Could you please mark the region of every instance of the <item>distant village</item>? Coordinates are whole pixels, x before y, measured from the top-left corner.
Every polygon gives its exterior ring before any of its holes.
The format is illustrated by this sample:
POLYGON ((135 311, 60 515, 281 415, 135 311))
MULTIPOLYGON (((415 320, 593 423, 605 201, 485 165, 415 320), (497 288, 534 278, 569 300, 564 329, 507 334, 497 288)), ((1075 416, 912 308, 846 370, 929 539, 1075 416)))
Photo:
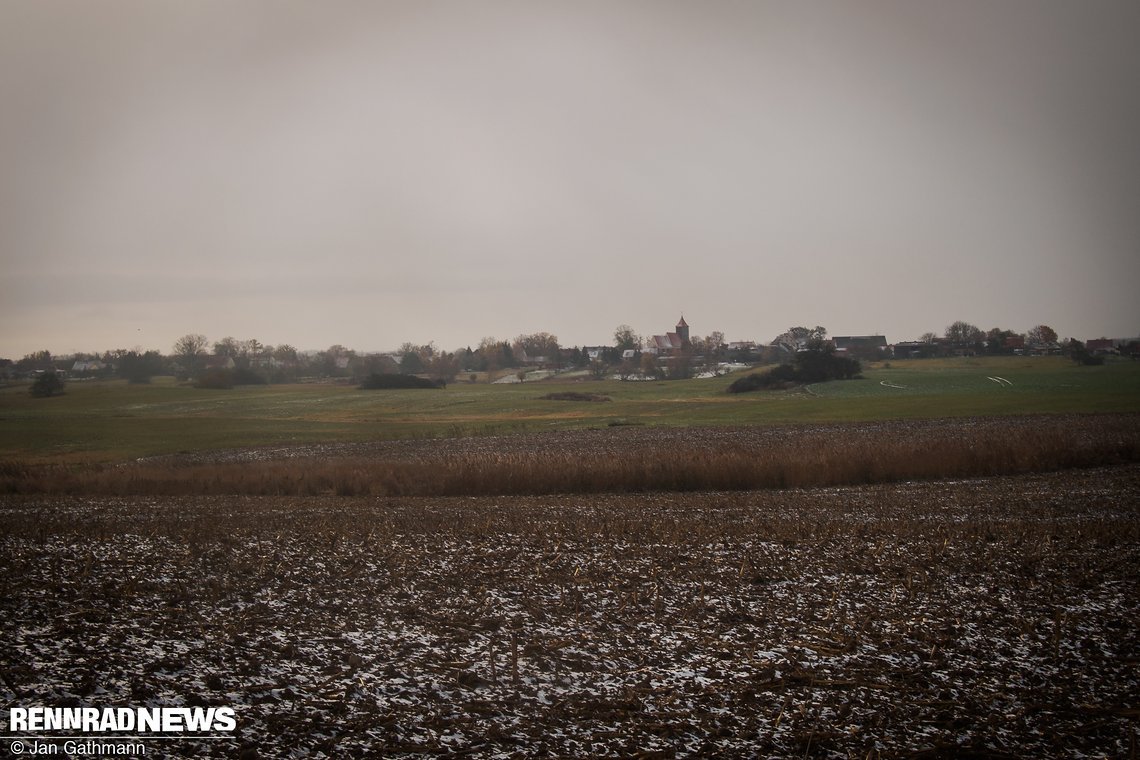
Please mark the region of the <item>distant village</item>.
POLYGON ((1081 363, 1102 363, 1111 357, 1140 359, 1140 339, 1060 340, 1055 330, 1042 324, 1023 334, 995 328, 986 332, 966 322, 954 322, 942 336, 929 333, 916 340, 891 343, 885 335, 828 335, 825 328, 792 327, 768 342, 726 340, 716 330, 703 337, 693 336, 683 314, 672 330, 642 337, 627 325, 617 326, 611 344, 567 348, 559 345, 557 337, 548 333, 523 334, 511 341, 485 337, 476 348, 468 347, 448 352, 431 345, 404 344, 392 352, 360 353, 337 344, 322 351, 299 351, 290 345, 268 346, 256 340, 238 340, 228 337, 212 343, 204 335, 190 334, 178 339, 170 352, 119 349, 98 354, 53 355, 43 350, 16 360, 0 358, 0 382, 27 380, 48 372, 72 380, 121 377, 134 382, 148 382, 151 377, 170 376, 208 386, 300 382, 356 382, 372 374, 403 374, 434 378, 444 382, 519 382, 566 374, 597 378, 616 377, 623 380, 681 379, 721 374, 734 368, 784 362, 800 351, 825 351, 866 362, 980 355, 1066 355, 1081 363))

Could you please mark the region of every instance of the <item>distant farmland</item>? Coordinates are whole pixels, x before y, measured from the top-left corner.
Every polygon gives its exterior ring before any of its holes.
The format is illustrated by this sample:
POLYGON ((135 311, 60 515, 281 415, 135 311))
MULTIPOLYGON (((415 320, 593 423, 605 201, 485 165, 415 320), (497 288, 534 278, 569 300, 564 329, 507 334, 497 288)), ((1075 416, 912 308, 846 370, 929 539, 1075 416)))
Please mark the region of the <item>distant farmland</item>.
POLYGON ((622 425, 667 426, 753 425, 1032 414, 1140 412, 1140 362, 1121 362, 1098 367, 1079 367, 1059 358, 998 358, 994 359, 912 360, 865 368, 864 379, 816 385, 794 390, 733 395, 724 391, 735 376, 687 381, 635 382, 554 380, 510 385, 453 384, 444 390, 361 391, 353 387, 310 385, 241 387, 231 390, 203 390, 159 380, 149 386, 131 386, 121 382, 69 384, 66 396, 32 400, 25 385, 0 389, 0 459, 66 462, 119 461, 154 455, 239 447, 418 438, 441 438, 568 430, 622 425), (541 397, 560 391, 586 393, 612 399, 606 403, 549 400, 541 397))
POLYGON ((388 391, 309 385, 203 390, 174 384, 72 383, 64 397, 33 400, 25 387, 0 388, 0 677, 0 706, 232 706, 238 723, 234 735, 211 739, 146 739, 148 756, 241 758, 383 756, 726 758, 1130 757, 1140 742, 1140 633, 1140 363, 1082 367, 1051 359, 965 360, 869 366, 863 379, 776 392, 727 394, 732 377, 674 382, 546 382, 388 391))

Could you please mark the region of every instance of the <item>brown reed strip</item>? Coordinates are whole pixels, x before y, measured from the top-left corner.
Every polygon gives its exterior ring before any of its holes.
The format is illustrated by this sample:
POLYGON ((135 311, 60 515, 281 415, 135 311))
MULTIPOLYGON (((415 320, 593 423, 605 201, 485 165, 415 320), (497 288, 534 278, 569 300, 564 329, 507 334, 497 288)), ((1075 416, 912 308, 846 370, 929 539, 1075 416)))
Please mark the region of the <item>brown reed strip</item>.
POLYGON ((142 462, 123 465, 39 465, 12 461, 0 462, 0 493, 62 493, 100 495, 243 495, 435 496, 672 491, 745 490, 831 486, 1030 473, 1140 461, 1140 431, 1128 422, 1076 425, 1047 420, 1031 426, 925 427, 901 436, 898 428, 864 430, 858 435, 837 435, 834 430, 806 431, 771 447, 739 446, 729 436, 723 445, 692 447, 677 443, 675 432, 662 434, 661 446, 628 446, 617 455, 612 451, 492 447, 425 459, 389 459, 355 456, 216 463, 142 462))

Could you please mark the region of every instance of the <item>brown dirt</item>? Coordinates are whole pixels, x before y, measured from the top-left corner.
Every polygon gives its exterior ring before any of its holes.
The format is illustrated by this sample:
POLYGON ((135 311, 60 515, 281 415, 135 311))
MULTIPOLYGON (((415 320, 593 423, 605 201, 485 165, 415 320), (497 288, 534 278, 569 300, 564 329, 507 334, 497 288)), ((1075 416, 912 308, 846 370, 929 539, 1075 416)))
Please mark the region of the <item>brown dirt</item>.
POLYGON ((469 498, 79 497, 0 497, 0 702, 7 706, 234 705, 239 728, 233 741, 151 741, 148 756, 259 757, 461 754, 483 757, 597 756, 838 757, 1127 757, 1138 741, 1140 630, 1140 465, 1016 477, 768 492, 469 498))

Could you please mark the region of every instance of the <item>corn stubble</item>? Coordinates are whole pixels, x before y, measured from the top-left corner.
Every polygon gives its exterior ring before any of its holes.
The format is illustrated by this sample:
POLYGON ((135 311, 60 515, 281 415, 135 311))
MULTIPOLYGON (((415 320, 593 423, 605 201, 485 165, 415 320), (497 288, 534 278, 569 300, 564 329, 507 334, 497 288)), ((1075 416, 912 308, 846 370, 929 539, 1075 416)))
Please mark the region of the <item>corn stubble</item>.
MULTIPOLYGON (((0 584, 4 589, 0 692, 9 704, 235 704, 239 734, 232 743, 180 741, 162 748, 195 757, 319 755, 406 757, 441 754, 487 757, 1129 757, 1137 743, 1140 583, 1140 464, 975 479, 740 491, 393 497, 8 495, 0 498, 0 584)), ((632 438, 590 437, 600 461, 653 436, 646 430, 632 438)), ((477 462, 481 468, 528 461, 521 450, 477 462)))

